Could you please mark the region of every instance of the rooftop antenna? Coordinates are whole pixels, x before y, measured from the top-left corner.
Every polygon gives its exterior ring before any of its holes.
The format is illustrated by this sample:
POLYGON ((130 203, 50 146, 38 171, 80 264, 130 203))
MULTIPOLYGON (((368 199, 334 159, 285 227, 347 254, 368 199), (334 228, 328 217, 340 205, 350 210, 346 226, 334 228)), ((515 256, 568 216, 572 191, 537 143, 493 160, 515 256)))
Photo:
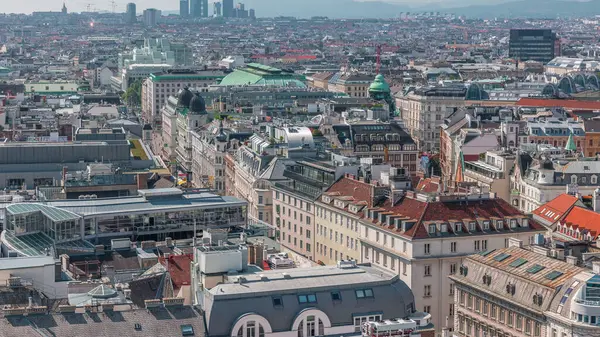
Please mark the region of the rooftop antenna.
POLYGON ((380 74, 381 60, 381 45, 378 45, 376 51, 377 49, 376 67, 376 74, 380 74))

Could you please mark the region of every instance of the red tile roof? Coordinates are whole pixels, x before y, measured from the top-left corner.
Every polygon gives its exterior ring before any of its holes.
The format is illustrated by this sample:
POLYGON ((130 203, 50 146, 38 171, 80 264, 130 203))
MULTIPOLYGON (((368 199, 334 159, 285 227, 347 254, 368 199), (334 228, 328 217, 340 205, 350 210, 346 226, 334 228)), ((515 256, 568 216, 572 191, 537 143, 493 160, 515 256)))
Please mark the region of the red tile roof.
POLYGON ((428 193, 434 193, 439 192, 440 183, 440 179, 436 177, 437 178, 422 178, 419 182, 416 188, 417 191, 428 193))
POLYGON ((368 207, 373 207, 373 187, 371 184, 360 181, 350 178, 346 177, 342 177, 329 188, 326 192, 328 194, 337 192, 344 196, 352 196, 355 201, 363 201, 367 202, 368 207))
POLYGON ((600 102, 596 101, 583 101, 573 100, 551 99, 522 98, 520 98, 516 104, 517 106, 532 107, 563 107, 569 109, 592 110, 600 110, 600 102))
MULTIPOLYGON (((171 255, 168 259, 168 270, 172 281, 175 288, 180 288, 185 285, 191 285, 191 263, 193 260, 192 254, 187 254, 185 255, 171 255)), ((160 261, 163 265, 167 265, 166 259, 161 257, 160 261)))
POLYGON ((582 207, 576 206, 571 209, 566 216, 562 222, 566 224, 571 223, 574 229, 578 228, 587 230, 594 233, 600 233, 600 214, 588 209, 582 207))
POLYGON ((564 216, 575 204, 579 199, 569 194, 561 194, 552 200, 541 206, 532 212, 532 213, 549 222, 549 224, 553 224, 564 216))

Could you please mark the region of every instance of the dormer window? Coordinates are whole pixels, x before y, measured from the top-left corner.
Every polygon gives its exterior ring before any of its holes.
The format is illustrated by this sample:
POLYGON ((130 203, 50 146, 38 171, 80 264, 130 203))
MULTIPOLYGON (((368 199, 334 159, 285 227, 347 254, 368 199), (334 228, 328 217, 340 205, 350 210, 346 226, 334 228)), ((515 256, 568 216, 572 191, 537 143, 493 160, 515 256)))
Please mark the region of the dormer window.
POLYGON ((442 223, 440 226, 440 232, 445 233, 448 231, 448 227, 447 229, 448 225, 446 223, 442 223))
POLYGON ((435 224, 431 224, 428 226, 428 230, 429 234, 435 234, 436 232, 436 226, 435 224))
POLYGON ((516 219, 512 219, 511 218, 510 223, 511 228, 517 228, 517 221, 516 219))
POLYGON ((323 202, 326 203, 330 203, 331 201, 331 200, 329 196, 323 196, 323 202))
POLYGON ((461 232, 462 228, 462 223, 457 222, 457 223, 454 224, 454 232, 458 233, 461 232))
POLYGON ((499 230, 503 229, 503 220, 498 220, 496 223, 496 229, 499 230))
POLYGON ((469 225, 469 230, 470 232, 474 232, 476 229, 476 227, 475 222, 470 222, 469 225))
POLYGON ((484 230, 489 230, 490 228, 490 223, 489 221, 485 221, 484 220, 483 225, 484 230))

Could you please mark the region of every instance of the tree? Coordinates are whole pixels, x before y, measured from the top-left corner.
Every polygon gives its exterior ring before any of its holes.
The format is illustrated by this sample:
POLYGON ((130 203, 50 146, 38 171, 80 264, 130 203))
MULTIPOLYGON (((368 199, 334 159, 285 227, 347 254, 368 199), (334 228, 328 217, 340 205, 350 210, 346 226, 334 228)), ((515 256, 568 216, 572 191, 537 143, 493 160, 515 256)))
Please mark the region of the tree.
POLYGON ((132 106, 137 106, 141 105, 141 98, 142 84, 141 80, 136 81, 130 85, 123 95, 123 99, 126 103, 127 105, 132 106))

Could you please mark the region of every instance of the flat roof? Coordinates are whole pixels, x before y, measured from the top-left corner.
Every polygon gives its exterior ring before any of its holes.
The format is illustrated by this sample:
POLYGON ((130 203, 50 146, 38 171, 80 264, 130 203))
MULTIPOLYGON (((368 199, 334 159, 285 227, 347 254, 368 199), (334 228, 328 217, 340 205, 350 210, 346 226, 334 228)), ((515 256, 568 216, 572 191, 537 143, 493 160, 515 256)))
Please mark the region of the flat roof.
POLYGON ((244 294, 249 294, 253 296, 257 293, 264 293, 288 291, 297 291, 301 289, 332 288, 344 288, 353 287, 358 284, 365 287, 389 282, 398 276, 379 269, 375 272, 373 268, 365 266, 360 266, 349 268, 339 268, 336 266, 320 266, 316 267, 264 271, 259 273, 235 275, 230 277, 227 283, 220 284, 209 290, 212 295, 216 297, 221 297, 225 296, 238 297, 244 294), (234 282, 240 277, 246 279, 242 283, 234 282))

